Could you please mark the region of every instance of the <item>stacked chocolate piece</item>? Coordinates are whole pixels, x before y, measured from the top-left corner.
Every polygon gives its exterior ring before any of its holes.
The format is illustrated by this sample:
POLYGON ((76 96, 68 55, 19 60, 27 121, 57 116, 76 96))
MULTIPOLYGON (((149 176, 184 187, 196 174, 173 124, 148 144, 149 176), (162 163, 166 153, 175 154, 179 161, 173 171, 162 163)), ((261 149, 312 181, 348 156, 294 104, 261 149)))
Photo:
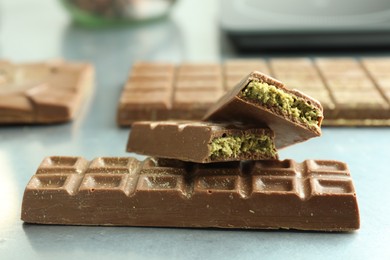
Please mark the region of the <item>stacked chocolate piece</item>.
MULTIPOLYGON (((155 157, 157 166, 168 162, 170 169, 175 168, 185 169, 181 178, 184 183, 185 203, 178 197, 172 202, 175 206, 190 212, 192 220, 183 224, 180 216, 179 224, 156 221, 157 225, 248 228, 288 228, 310 230, 343 231, 353 230, 359 228, 359 218, 356 198, 352 182, 346 165, 340 162, 308 160, 302 163, 297 163, 292 160, 278 161, 276 148, 283 148, 321 135, 321 124, 323 117, 323 109, 319 102, 298 91, 290 90, 282 83, 264 74, 255 71, 250 74, 212 106, 201 121, 146 121, 134 123, 130 134, 127 151, 155 157), (187 209, 182 203, 191 205, 196 208, 187 209)), ((155 193, 151 192, 150 197, 159 196, 155 193)), ((163 215, 170 215, 165 208, 163 215)), ((154 205, 160 209, 161 205, 154 205)), ((161 171, 161 176, 166 175, 161 171)))
MULTIPOLYGON (((252 72, 214 104, 204 116, 202 121, 152 121, 134 122, 127 146, 128 151, 150 156, 142 162, 132 158, 97 158, 90 162, 80 157, 49 157, 45 159, 26 187, 22 208, 22 218, 25 222, 47 224, 146 226, 239 228, 250 229, 290 229, 332 231, 351 231, 359 228, 359 214, 355 191, 347 165, 338 161, 309 160, 299 163, 292 160, 278 161, 277 150, 321 135, 321 125, 324 110, 319 102, 298 91, 289 90, 284 84, 262 73, 252 72)), ((161 84, 161 89, 154 89, 149 92, 166 91, 161 84)), ((183 89, 183 98, 192 91, 183 89)))

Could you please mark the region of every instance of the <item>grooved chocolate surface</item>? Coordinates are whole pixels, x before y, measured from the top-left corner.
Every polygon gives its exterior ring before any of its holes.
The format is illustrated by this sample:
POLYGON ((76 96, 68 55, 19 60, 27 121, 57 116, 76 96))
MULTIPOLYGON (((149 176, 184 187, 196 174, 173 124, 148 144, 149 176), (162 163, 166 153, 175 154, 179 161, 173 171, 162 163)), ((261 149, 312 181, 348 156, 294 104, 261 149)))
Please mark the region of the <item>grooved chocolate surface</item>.
POLYGON ((263 229, 292 229, 330 231, 351 231, 359 228, 359 211, 354 188, 347 164, 337 161, 309 160, 299 163, 292 160, 201 164, 185 163, 173 160, 157 160, 149 158, 142 163, 133 158, 119 158, 101 157, 88 161, 81 157, 54 157, 45 158, 27 185, 24 194, 21 215, 22 220, 29 223, 80 225, 181 227, 263 229))
MULTIPOLYGON (((136 120, 191 119, 201 119, 211 105, 226 91, 235 87, 243 77, 255 70, 268 74, 281 81, 290 89, 296 89, 320 101, 324 109, 324 117, 323 126, 361 126, 390 125, 390 77, 388 72, 390 67, 390 58, 359 58, 341 57, 339 58, 284 58, 228 60, 221 64, 186 64, 180 65, 164 64, 171 67, 170 74, 173 80, 170 84, 166 84, 165 80, 160 80, 155 76, 155 84, 165 83, 172 95, 170 95, 157 91, 150 94, 137 94, 127 86, 132 82, 130 78, 123 91, 117 114, 118 123, 122 126, 129 126, 136 120), (182 66, 186 67, 186 73, 192 74, 192 78, 184 83, 185 87, 192 90, 183 94, 177 81, 181 81, 182 66), (222 88, 218 88, 219 84, 222 84, 222 88), (161 97, 161 100, 157 101, 157 97, 161 97), (177 90, 180 94, 175 94, 177 90)), ((139 63, 135 64, 132 70, 130 75, 136 75, 140 72, 134 68, 144 66, 150 75, 160 75, 159 63, 139 63)))
POLYGON ((45 124, 66 122, 74 118, 92 86, 94 73, 93 67, 89 64, 61 61, 56 61, 36 63, 16 64, 6 61, 0 61, 0 124, 30 124, 41 123, 45 124))
MULTIPOLYGON (((229 123, 213 123, 197 121, 145 121, 134 123, 130 132, 129 138, 127 146, 127 151, 150 156, 202 163, 229 161, 251 160, 272 159, 277 159, 277 153, 275 148, 273 132, 267 128, 259 128, 255 126, 229 123), (241 153, 235 153, 231 150, 232 154, 213 156, 212 153, 211 143, 218 138, 233 138, 235 137, 244 138, 250 135, 257 138, 266 137, 270 140, 261 147, 254 145, 251 147, 264 148, 268 148, 271 152, 264 153, 253 151, 254 150, 243 151, 244 147, 240 148, 241 153)), ((218 151, 222 151, 226 145, 221 145, 218 151)), ((255 140, 251 138, 252 144, 255 140)))

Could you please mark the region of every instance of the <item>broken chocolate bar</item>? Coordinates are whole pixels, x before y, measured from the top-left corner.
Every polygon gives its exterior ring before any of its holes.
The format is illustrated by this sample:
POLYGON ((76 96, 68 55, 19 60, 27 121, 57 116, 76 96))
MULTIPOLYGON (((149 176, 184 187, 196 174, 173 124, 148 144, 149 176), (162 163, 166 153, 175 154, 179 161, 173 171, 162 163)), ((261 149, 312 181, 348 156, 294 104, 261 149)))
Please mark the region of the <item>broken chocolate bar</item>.
POLYGON ((68 121, 72 119, 78 111, 84 99, 92 87, 93 79, 93 68, 90 64, 59 61, 55 61, 38 63, 16 64, 4 61, 0 61, 0 124, 40 124, 59 123, 68 121))
POLYGON ((280 161, 274 160, 268 161, 203 164, 188 164, 173 160, 163 160, 163 164, 150 158, 141 163, 133 158, 117 158, 99 157, 90 162, 80 157, 47 157, 42 163, 27 185, 24 193, 21 214, 22 220, 28 223, 74 225, 131 226, 219 228, 260 229, 289 229, 331 231, 351 231, 359 228, 359 212, 355 191, 347 164, 335 161, 309 160, 299 163, 289 160, 280 161))
POLYGON ((203 120, 222 121, 229 121, 233 120, 237 121, 255 123, 262 125, 267 126, 273 130, 275 134, 275 143, 277 148, 282 148, 321 135, 321 124, 323 117, 323 110, 320 103, 298 91, 287 89, 284 84, 264 74, 255 71, 251 73, 245 78, 234 88, 223 96, 218 102, 211 107, 204 117, 203 120))
POLYGON ((277 153, 275 148, 273 132, 267 128, 260 128, 246 125, 229 123, 212 123, 197 121, 158 121, 156 122, 147 121, 134 123, 131 130, 127 147, 127 151, 150 156, 202 163, 229 161, 272 159, 277 159, 277 153))
POLYGON ((221 65, 215 64, 184 64, 177 66, 170 64, 164 64, 170 67, 169 73, 171 76, 169 82, 164 78, 156 76, 168 71, 155 63, 136 63, 130 73, 136 77, 147 74, 152 77, 143 77, 144 83, 137 81, 130 77, 126 86, 123 91, 118 111, 118 123, 122 126, 129 126, 135 121, 176 119, 187 120, 200 120, 209 108, 223 93, 222 91, 230 90, 251 71, 259 71, 269 75, 281 81, 290 89, 296 89, 318 100, 324 108, 324 119, 321 125, 330 126, 371 126, 390 125, 390 78, 387 72, 390 67, 390 59, 381 57, 377 58, 316 58, 312 59, 306 58, 288 58, 252 59, 228 60, 221 65), (179 75, 188 74, 189 70, 192 78, 184 78, 179 75), (217 88, 222 84, 223 88, 217 88), (184 66, 185 70, 179 69, 184 66), (166 87, 163 91, 162 85, 166 87))

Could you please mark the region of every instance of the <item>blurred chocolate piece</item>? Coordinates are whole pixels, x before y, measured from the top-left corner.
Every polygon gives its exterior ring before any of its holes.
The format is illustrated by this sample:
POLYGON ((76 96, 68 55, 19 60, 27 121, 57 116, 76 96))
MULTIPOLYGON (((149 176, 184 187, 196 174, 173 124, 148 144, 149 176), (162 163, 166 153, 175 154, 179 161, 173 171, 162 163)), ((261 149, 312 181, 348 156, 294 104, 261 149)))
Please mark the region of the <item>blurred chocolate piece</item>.
POLYGON ((169 118, 169 114, 172 108, 172 92, 174 81, 174 66, 170 64, 160 63, 151 63, 141 62, 135 64, 129 77, 121 97, 118 110, 117 117, 118 122, 122 125, 130 124, 135 121, 147 119, 150 120, 163 120, 169 118))
POLYGON ((169 118, 190 120, 193 119, 198 119, 202 117, 210 106, 216 102, 223 94, 223 87, 222 70, 219 64, 182 64, 177 67, 176 80, 175 80, 173 100, 173 108, 169 118))
POLYGON ((60 61, 20 64, 15 64, 5 61, 0 61, 0 124, 45 124, 66 122, 74 118, 84 100, 90 91, 93 83, 94 70, 91 64, 60 61))
POLYGON ((264 74, 255 71, 251 73, 240 82, 237 86, 227 93, 215 104, 210 109, 203 118, 204 120, 219 121, 230 121, 232 120, 260 125, 267 126, 273 130, 275 134, 275 143, 277 148, 281 148, 295 144, 321 135, 321 124, 323 117, 323 110, 321 104, 316 100, 309 97, 298 91, 287 89, 284 84, 264 74))
POLYGON ((388 101, 385 100, 383 94, 379 90, 375 83, 371 78, 360 62, 352 58, 322 58, 320 59, 315 59, 316 65, 323 76, 325 84, 329 89, 336 105, 333 117, 327 118, 330 120, 334 119, 355 120, 363 119, 374 120, 380 120, 389 119, 390 114, 388 101))
POLYGON ((374 122, 374 117, 365 120, 367 125, 375 123, 381 125, 383 121, 387 120, 390 126, 390 72, 390 58, 386 57, 380 57, 378 58, 365 58, 361 60, 362 63, 369 76, 369 79, 372 79, 375 84, 375 86, 372 90, 373 93, 369 96, 373 96, 375 92, 379 92, 380 97, 377 96, 376 102, 382 105, 376 106, 376 108, 380 110, 378 112, 381 118, 379 121, 377 116, 374 122), (385 102, 382 101, 385 100, 385 102))
POLYGON ((101 157, 89 162, 80 157, 47 157, 42 163, 27 185, 24 193, 21 214, 22 220, 28 223, 74 225, 179 227, 259 229, 290 229, 328 231, 351 231, 359 229, 359 213, 357 199, 347 164, 335 161, 309 160, 299 163, 292 160, 231 163, 195 164, 190 168, 177 164, 162 166, 157 161, 150 158, 142 163, 133 158, 117 158, 101 157))
POLYGON ((259 128, 254 126, 229 123, 212 123, 197 121, 146 121, 133 123, 127 147, 127 151, 150 156, 202 163, 248 160, 277 159, 277 154, 274 143, 274 136, 272 131, 267 128, 259 128))
MULTIPOLYGON (((188 86, 188 92, 175 95, 176 76, 179 69, 173 69, 172 97, 157 91, 148 98, 138 98, 140 94, 126 88, 123 92, 120 107, 118 111, 118 123, 122 126, 129 126, 136 120, 190 119, 197 120, 201 119, 207 110, 223 93, 214 87, 210 87, 211 75, 216 79, 218 73, 222 78, 222 83, 224 91, 231 89, 239 83, 242 78, 252 71, 259 71, 269 75, 281 81, 290 89, 296 89, 318 100, 323 107, 324 119, 322 125, 329 126, 371 126, 390 125, 390 78, 388 74, 390 63, 390 58, 357 58, 272 58, 267 60, 261 59, 249 59, 227 60, 222 66, 209 64, 193 64, 200 71, 207 74, 205 82, 195 80, 191 88, 191 81, 187 81, 183 86, 188 86), (155 102, 158 96, 163 96, 163 100, 158 106, 155 102), (175 106, 171 106, 173 95, 177 98, 175 106), (161 107, 165 108, 164 116, 156 116, 161 114, 161 107), (140 101, 131 103, 131 99, 140 101), (143 111, 149 112, 140 113, 141 106, 143 111), (220 67, 219 73, 216 67, 220 67)), ((160 68, 150 69, 150 73, 160 74, 160 68)), ((183 67, 191 67, 192 64, 186 63, 183 67)))

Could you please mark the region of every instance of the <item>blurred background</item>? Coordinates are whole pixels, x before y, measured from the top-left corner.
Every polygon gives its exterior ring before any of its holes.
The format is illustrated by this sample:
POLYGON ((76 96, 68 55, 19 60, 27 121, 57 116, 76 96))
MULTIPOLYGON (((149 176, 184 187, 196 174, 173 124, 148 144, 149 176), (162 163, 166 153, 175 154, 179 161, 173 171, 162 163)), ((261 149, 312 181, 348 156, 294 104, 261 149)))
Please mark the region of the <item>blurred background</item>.
POLYGON ((343 52, 370 52, 387 51, 390 44, 390 3, 384 0, 368 1, 303 0, 283 1, 234 0, 228 1, 208 0, 98 0, 94 1, 80 0, 43 0, 38 2, 31 0, 3 0, 0 5, 0 56, 16 60, 31 60, 61 57, 76 59, 103 59, 110 63, 117 58, 128 59, 184 61, 217 61, 223 58, 242 56, 291 55, 343 52))
POLYGON ((284 56, 362 56, 388 56, 390 43, 390 1, 338 0, 261 0, 94 0, 0 0, 0 58, 18 62, 40 61, 60 58, 90 62, 95 66, 96 74, 95 92, 78 117, 70 123, 58 125, 20 126, 2 126, 0 130, 0 259, 43 259, 69 259, 69 255, 102 258, 128 256, 139 259, 219 259, 237 258, 252 259, 265 258, 282 259, 390 259, 388 218, 389 214, 388 164, 390 140, 388 127, 338 128, 327 127, 323 129, 323 136, 281 151, 280 159, 289 158, 299 161, 309 158, 333 159, 348 162, 353 176, 361 208, 362 228, 358 232, 343 234, 330 234, 303 232, 265 231, 253 232, 245 231, 136 228, 115 228, 24 225, 20 219, 20 207, 25 186, 44 157, 55 155, 82 156, 90 160, 99 156, 131 156, 124 151, 130 128, 119 128, 115 120, 120 94, 126 81, 132 64, 137 61, 198 62, 220 62, 230 58, 250 58, 284 56))
MULTIPOLYGON (((3 0, 0 6, 0 35, 1 39, 0 56, 16 60, 32 60, 59 57, 83 59, 93 58, 112 59, 120 56, 123 60, 138 59, 156 60, 161 59, 176 61, 184 59, 189 60, 214 60, 220 57, 219 39, 217 15, 218 7, 218 1, 166 1, 162 0, 136 1, 78 1, 81 2, 90 2, 92 6, 101 2, 107 2, 115 5, 124 2, 131 6, 143 6, 142 2, 159 3, 166 3, 156 9, 161 9, 159 14, 131 19, 131 13, 122 17, 111 17, 113 22, 105 21, 101 15, 86 11, 81 14, 97 17, 99 22, 79 20, 75 17, 74 9, 78 10, 76 1, 59 1, 45 0, 37 2, 32 0, 3 0)), ((106 9, 112 9, 109 5, 106 9)), ((79 8, 84 7, 80 4, 79 8)))

